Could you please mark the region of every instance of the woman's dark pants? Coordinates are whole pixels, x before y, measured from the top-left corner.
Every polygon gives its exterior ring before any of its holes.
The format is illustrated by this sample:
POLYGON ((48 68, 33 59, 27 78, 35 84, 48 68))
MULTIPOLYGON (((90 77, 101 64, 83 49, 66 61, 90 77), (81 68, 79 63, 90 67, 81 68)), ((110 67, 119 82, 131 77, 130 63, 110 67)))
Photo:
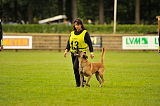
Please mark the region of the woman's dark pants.
POLYGON ((81 86, 80 85, 80 79, 79 68, 79 64, 78 57, 73 55, 75 54, 73 53, 71 53, 72 61, 74 73, 77 87, 81 86))

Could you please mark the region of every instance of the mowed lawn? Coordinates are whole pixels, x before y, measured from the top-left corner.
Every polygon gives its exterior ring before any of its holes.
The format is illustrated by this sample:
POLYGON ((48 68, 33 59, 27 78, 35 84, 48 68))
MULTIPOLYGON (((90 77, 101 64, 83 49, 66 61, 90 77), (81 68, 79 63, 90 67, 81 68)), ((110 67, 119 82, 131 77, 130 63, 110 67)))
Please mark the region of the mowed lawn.
MULTIPOLYGON (((105 55, 105 73, 104 77, 105 79, 105 83, 101 89, 98 82, 94 75, 91 79, 90 83, 91 87, 77 88, 75 85, 74 74, 72 69, 71 58, 69 53, 65 59, 63 56, 63 52, 43 51, 17 51, 19 52, 11 51, 4 51, 0 53, 0 106, 51 106, 58 105, 65 106, 69 105, 73 106, 77 105, 88 106, 144 106, 160 106, 160 55, 156 52, 149 52, 127 51, 107 51, 105 55)), ((100 52, 95 52, 95 58, 88 61, 95 62, 100 61, 100 52)))

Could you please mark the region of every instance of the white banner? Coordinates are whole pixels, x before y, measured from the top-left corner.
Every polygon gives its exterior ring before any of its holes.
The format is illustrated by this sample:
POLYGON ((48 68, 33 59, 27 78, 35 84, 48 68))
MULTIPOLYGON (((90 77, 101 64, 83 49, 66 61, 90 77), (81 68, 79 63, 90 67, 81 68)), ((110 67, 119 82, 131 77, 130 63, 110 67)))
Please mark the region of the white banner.
POLYGON ((91 36, 92 45, 95 47, 101 47, 102 45, 102 38, 100 36, 94 37, 96 36, 91 36))
POLYGON ((32 49, 32 36, 3 36, 3 43, 4 47, 3 45, 4 49, 32 49))
POLYGON ((159 40, 158 42, 159 37, 157 36, 123 36, 122 41, 122 49, 154 49, 152 50, 157 49, 159 48, 159 40))

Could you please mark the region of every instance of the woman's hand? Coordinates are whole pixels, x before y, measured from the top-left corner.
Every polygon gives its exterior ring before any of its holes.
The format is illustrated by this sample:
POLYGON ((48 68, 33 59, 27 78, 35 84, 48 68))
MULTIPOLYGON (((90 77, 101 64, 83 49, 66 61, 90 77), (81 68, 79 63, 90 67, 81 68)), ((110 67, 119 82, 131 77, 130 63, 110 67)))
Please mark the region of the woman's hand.
POLYGON ((94 57, 94 53, 93 52, 91 53, 90 54, 91 59, 95 58, 94 57))
POLYGON ((68 51, 67 48, 64 52, 64 56, 65 58, 68 53, 68 51))

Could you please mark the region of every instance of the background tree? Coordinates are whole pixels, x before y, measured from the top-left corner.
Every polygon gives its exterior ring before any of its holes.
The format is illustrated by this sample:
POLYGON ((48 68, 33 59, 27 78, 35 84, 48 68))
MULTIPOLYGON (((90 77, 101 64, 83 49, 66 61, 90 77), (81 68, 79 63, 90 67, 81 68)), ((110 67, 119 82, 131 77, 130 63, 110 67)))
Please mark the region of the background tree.
POLYGON ((135 3, 135 24, 140 24, 140 0, 136 0, 135 3))
POLYGON ((103 0, 99 0, 99 24, 104 24, 104 1, 103 0))
MULTIPOLYGON (((13 22, 18 22, 18 24, 22 20, 26 23, 37 23, 37 21, 43 19, 51 17, 62 14, 66 15, 70 21, 74 18, 80 17, 79 18, 83 19, 84 23, 87 23, 88 18, 89 19, 96 24, 100 23, 104 23, 108 24, 112 23, 113 19, 113 10, 114 0, 39 0, 1 0, 0 4, 1 10, 1 17, 3 17, 3 21, 4 23, 13 22)), ((160 14, 159 7, 160 9, 160 0, 136 0, 136 3, 135 0, 118 0, 118 7, 117 16, 118 14, 117 22, 120 24, 139 24, 141 21, 141 24, 156 24, 156 21, 157 22, 155 17, 160 14)))
POLYGON ((77 0, 72 0, 72 22, 76 17, 77 19, 77 0))
POLYGON ((86 0, 88 1, 84 0, 78 0, 77 7, 78 5, 78 17, 82 18, 86 24, 88 19, 89 21, 89 19, 93 21, 94 23, 98 23, 99 19, 99 13, 98 15, 99 11, 99 0, 86 0))

